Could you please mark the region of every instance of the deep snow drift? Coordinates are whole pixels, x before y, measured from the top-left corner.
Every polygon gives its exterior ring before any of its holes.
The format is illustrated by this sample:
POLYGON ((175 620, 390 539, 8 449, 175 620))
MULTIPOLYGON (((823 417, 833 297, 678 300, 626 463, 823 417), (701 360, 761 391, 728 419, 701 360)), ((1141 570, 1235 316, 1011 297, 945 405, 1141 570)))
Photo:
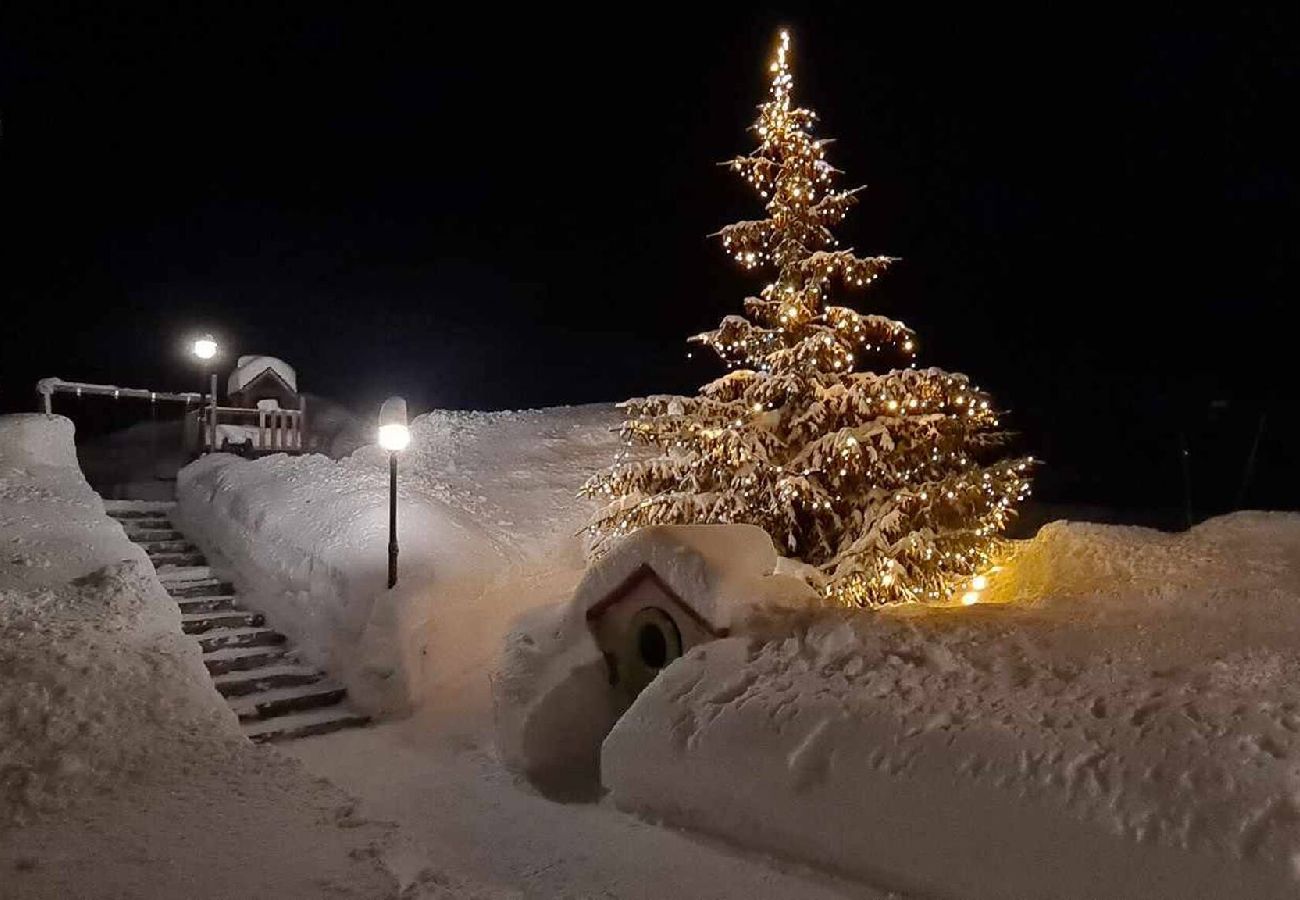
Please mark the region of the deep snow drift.
POLYGON ((1300 514, 1242 513, 1209 521, 1181 536, 1114 526, 1053 523, 1030 541, 988 592, 1005 607, 804 615, 767 640, 733 638, 700 648, 666 670, 640 697, 603 744, 602 774, 618 805, 928 896, 964 898, 1293 898, 1300 881, 1300 514))
POLYGON ((96 896, 169 897, 382 897, 394 886, 379 862, 383 830, 358 820, 349 799, 280 756, 247 744, 202 666, 198 644, 181 634, 179 609, 163 590, 142 550, 130 542, 77 470, 71 421, 55 415, 0 416, 0 898, 96 896))

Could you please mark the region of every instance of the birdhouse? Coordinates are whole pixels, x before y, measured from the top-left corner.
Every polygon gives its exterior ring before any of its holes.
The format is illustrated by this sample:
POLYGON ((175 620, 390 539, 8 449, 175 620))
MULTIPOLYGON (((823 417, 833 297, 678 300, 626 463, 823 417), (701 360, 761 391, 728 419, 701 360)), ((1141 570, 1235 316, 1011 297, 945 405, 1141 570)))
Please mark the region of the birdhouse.
POLYGON ((727 635, 728 629, 715 627, 678 595, 650 564, 642 564, 605 597, 587 610, 587 623, 605 658, 611 685, 630 701, 667 665, 695 646, 727 635))

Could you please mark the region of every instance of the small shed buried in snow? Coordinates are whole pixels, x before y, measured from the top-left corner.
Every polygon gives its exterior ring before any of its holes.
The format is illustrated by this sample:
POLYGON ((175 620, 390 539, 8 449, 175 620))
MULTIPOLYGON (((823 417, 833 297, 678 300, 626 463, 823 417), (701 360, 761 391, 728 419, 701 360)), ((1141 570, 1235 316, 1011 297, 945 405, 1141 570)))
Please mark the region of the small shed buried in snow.
POLYGON ((760 527, 744 524, 720 525, 662 525, 643 528, 626 537, 589 566, 568 603, 532 611, 509 634, 493 688, 497 714, 498 744, 507 762, 545 792, 568 796, 576 784, 598 787, 600 746, 615 722, 674 661, 712 641, 748 632, 766 613, 778 608, 804 609, 822 602, 820 596, 779 558, 770 538, 760 527))
POLYGON ((575 592, 573 605, 584 614, 587 628, 605 661, 610 686, 629 704, 663 668, 698 645, 727 636, 755 607, 787 604, 806 605, 816 601, 816 594, 800 580, 775 574, 779 560, 768 534, 753 525, 652 526, 633 533, 588 570, 575 592))
POLYGON ((588 625, 605 658, 611 684, 632 699, 667 665, 695 646, 728 635, 728 629, 716 627, 680 597, 649 563, 643 563, 611 592, 586 611, 588 625))

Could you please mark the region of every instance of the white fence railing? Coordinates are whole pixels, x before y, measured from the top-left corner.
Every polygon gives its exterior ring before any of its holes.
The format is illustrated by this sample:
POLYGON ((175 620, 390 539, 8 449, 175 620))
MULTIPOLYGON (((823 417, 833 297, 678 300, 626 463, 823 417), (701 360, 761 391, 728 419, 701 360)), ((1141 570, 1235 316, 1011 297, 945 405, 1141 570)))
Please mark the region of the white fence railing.
POLYGON ((191 412, 187 418, 187 441, 194 449, 209 450, 228 450, 249 449, 259 452, 302 452, 306 447, 305 418, 302 410, 270 409, 253 409, 238 407, 215 407, 216 423, 214 429, 211 422, 212 406, 191 412))

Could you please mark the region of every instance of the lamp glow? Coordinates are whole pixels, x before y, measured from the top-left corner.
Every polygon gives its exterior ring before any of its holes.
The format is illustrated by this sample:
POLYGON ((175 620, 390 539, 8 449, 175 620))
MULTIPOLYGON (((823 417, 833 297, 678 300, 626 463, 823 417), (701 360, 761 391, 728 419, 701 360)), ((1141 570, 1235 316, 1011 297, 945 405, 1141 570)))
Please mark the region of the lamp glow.
POLYGON ((391 452, 404 450, 410 443, 410 432, 408 426, 401 424, 386 424, 380 426, 378 430, 378 443, 382 448, 391 452))
POLYGON ((218 347, 217 343, 212 336, 207 335, 194 341, 193 348, 194 355, 200 359, 206 360, 211 359, 216 355, 218 347))

